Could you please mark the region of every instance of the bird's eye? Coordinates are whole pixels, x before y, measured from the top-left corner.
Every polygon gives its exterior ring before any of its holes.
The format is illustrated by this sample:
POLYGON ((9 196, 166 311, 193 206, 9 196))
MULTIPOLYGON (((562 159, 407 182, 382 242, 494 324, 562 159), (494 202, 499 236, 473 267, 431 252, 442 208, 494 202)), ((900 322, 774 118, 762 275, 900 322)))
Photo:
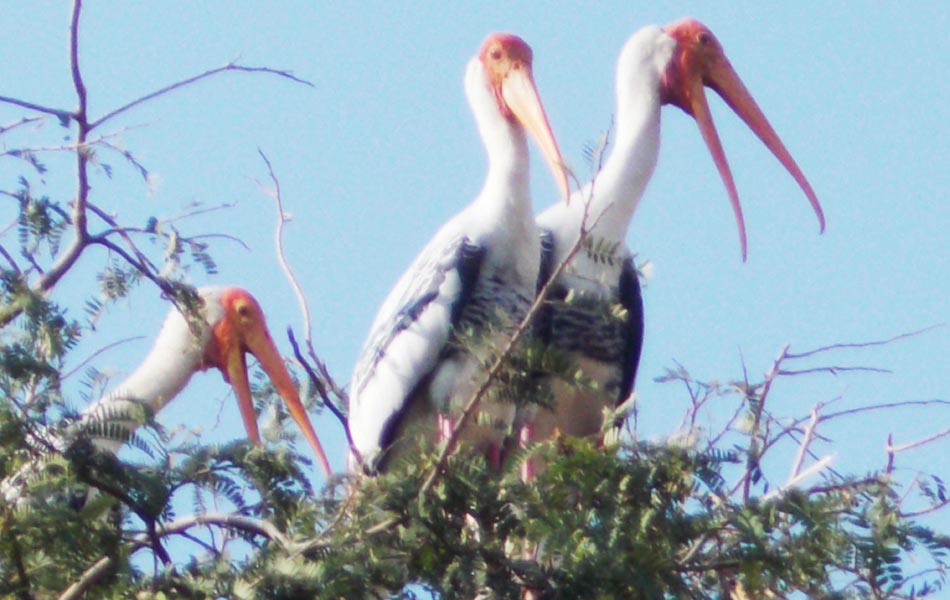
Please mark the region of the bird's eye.
POLYGON ((703 31, 699 33, 698 38, 699 43, 704 46, 711 44, 711 37, 707 31, 703 31))
POLYGON ((501 60, 503 54, 501 50, 496 48, 497 49, 493 49, 490 53, 490 57, 494 60, 501 60))
POLYGON ((244 304, 240 304, 237 308, 237 312, 239 316, 247 318, 250 314, 250 309, 248 305, 244 304))

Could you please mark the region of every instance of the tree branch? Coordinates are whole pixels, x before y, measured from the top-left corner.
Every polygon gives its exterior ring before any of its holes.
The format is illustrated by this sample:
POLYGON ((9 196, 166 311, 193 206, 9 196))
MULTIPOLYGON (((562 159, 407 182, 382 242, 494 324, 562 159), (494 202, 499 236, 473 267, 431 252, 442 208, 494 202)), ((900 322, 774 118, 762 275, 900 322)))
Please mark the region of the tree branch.
POLYGON ((290 219, 284 210, 283 206, 279 180, 275 174, 270 161, 262 149, 258 148, 258 153, 266 165, 269 177, 274 187, 270 190, 258 181, 255 180, 261 191, 273 199, 277 210, 277 222, 275 230, 275 247, 278 261, 290 285, 297 300, 304 320, 303 325, 305 340, 310 340, 312 331, 310 312, 301 287, 286 258, 283 246, 283 227, 290 219))
POLYGON ((41 113, 52 115, 58 118, 61 123, 65 125, 69 123, 73 116, 73 112, 66 110, 53 108, 41 105, 11 97, 0 95, 0 102, 14 105, 41 113))
MULTIPOLYGON (((7 125, 0 126, 0 136, 1 136, 18 127, 34 122, 41 122, 46 118, 42 117, 24 117, 7 125)), ((0 96, 0 102, 5 98, 0 96)))
MULTIPOLYGON (((165 524, 159 524, 154 527, 154 535, 160 538, 183 533, 194 527, 210 525, 224 529, 231 528, 262 536, 274 541, 286 550, 292 550, 295 545, 273 524, 268 521, 234 514, 222 513, 203 513, 180 518, 165 524)), ((105 555, 90 567, 74 582, 60 594, 59 600, 73 600, 82 598, 84 593, 102 577, 109 572, 114 562, 112 557, 105 555)), ((143 532, 136 535, 128 551, 132 553, 149 546, 152 538, 149 532, 143 532)))
POLYGON ((223 66, 215 68, 179 81, 147 94, 112 111, 101 117, 90 124, 90 129, 94 129, 113 118, 133 108, 151 100, 196 82, 216 75, 223 72, 232 71, 273 74, 307 86, 314 87, 313 83, 295 76, 292 72, 265 67, 251 67, 237 64, 233 61, 223 66))
POLYGON ((895 341, 917 336, 923 334, 946 325, 943 324, 937 324, 912 332, 902 333, 886 339, 867 342, 858 342, 834 344, 799 353, 789 353, 785 356, 790 359, 797 359, 804 358, 838 349, 857 349, 878 346, 887 345, 895 341))

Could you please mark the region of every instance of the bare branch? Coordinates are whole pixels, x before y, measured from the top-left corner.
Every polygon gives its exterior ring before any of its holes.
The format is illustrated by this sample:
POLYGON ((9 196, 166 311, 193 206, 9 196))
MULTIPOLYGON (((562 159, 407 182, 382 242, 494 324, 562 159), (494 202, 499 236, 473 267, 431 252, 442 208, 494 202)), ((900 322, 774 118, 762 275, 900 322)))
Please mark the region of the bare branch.
POLYGON ((273 199, 278 213, 275 234, 275 246, 278 260, 299 304, 303 320, 304 339, 310 356, 319 372, 318 374, 303 356, 291 328, 288 327, 288 336, 298 361, 307 373, 324 403, 337 419, 341 422, 351 450, 355 451, 347 424, 347 420, 341 409, 329 398, 328 387, 343 404, 346 400, 346 395, 337 385, 329 373, 325 364, 317 355, 312 344, 312 327, 309 307, 298 279, 286 258, 283 246, 283 226, 289 220, 283 206, 279 180, 273 170, 271 162, 262 149, 258 148, 258 152, 267 168, 273 186, 271 190, 258 181, 254 180, 262 192, 273 199))
POLYGON ((899 445, 894 445, 892 441, 892 435, 889 435, 885 447, 885 451, 888 457, 887 464, 885 471, 890 474, 893 470, 894 462, 897 454, 904 451, 909 450, 929 444, 943 437, 950 435, 950 428, 949 428, 935 434, 914 441, 899 445))
POLYGON ((90 124, 90 129, 94 129, 111 119, 127 111, 148 101, 189 85, 203 79, 211 77, 223 72, 234 71, 256 73, 264 73, 276 75, 307 86, 314 87, 312 83, 296 76, 292 72, 265 67, 251 67, 237 64, 233 61, 223 66, 215 68, 174 83, 145 95, 114 110, 101 117, 90 124))
POLYGON ((812 350, 799 353, 788 353, 786 358, 793 359, 797 359, 809 357, 817 354, 839 349, 857 349, 885 345, 889 344, 896 341, 920 335, 941 327, 945 327, 945 324, 937 324, 912 332, 902 333, 886 339, 867 342, 847 343, 842 343, 825 346, 812 350))
POLYGON ((753 423, 749 435, 749 442, 746 472, 733 492, 741 485, 743 502, 749 502, 753 477, 751 472, 757 468, 762 450, 759 446, 760 428, 761 419, 767 399, 773 383, 777 376, 781 363, 787 356, 790 345, 786 344, 781 349, 766 377, 757 402, 753 410, 753 423))
MULTIPOLYGON (((214 212, 233 208, 237 206, 238 202, 232 202, 230 203, 223 203, 218 205, 205 208, 198 208, 188 211, 176 216, 162 219, 162 223, 172 223, 189 218, 214 212)), ((241 243, 247 248, 246 244, 242 242, 241 243)))
POLYGON ((857 366, 829 366, 827 367, 820 367, 797 370, 791 370, 781 369, 776 373, 781 376, 793 376, 820 373, 829 373, 833 375, 837 375, 844 372, 867 372, 888 374, 894 372, 889 369, 873 367, 857 366))
POLYGON ((3 245, 0 245, 0 253, 8 262, 12 271, 17 274, 21 274, 21 270, 12 256, 8 252, 3 245))
POLYGON ((304 320, 303 327, 305 340, 310 341, 312 330, 310 312, 301 287, 294 273, 286 259, 283 247, 283 228, 286 222, 290 220, 283 208, 279 181, 274 172, 270 161, 262 149, 258 148, 258 152, 267 167, 268 174, 274 187, 270 189, 265 188, 261 183, 255 180, 262 192, 268 195, 274 200, 277 210, 277 223, 275 231, 275 246, 279 264, 291 286, 296 297, 304 320))
POLYGON ((950 406, 950 400, 936 399, 931 399, 927 400, 915 400, 876 404, 853 408, 826 414, 822 419, 826 421, 843 416, 866 412, 874 411, 893 408, 899 408, 913 406, 924 406, 939 405, 950 406))
POLYGON ((82 0, 74 0, 70 24, 70 38, 69 42, 70 46, 70 69, 73 82, 79 103, 76 112, 76 117, 80 117, 85 121, 87 106, 87 95, 86 88, 81 73, 79 65, 79 51, 78 47, 79 27, 79 21, 82 8, 82 0))
MULTIPOLYGON (((74 228, 74 238, 71 244, 58 258, 52 267, 41 276, 32 288, 33 293, 44 294, 52 289, 77 260, 89 243, 86 225, 86 204, 89 192, 88 175, 87 171, 88 161, 87 153, 81 150, 76 152, 78 185, 72 211, 72 221, 74 228)), ((78 100, 78 109, 71 117, 76 121, 78 130, 77 139, 77 146, 85 145, 89 128, 86 115, 86 91, 79 68, 78 51, 78 34, 79 18, 82 6, 82 0, 74 0, 70 24, 70 61, 72 77, 78 100)), ((0 314, 0 327, 5 326, 20 314, 24 308, 22 303, 15 303, 4 307, 0 314)))
POLYGON ((306 361, 302 354, 292 329, 288 326, 287 333, 295 356, 307 373, 311 381, 316 388, 318 393, 326 406, 340 422, 346 435, 347 442, 352 452, 356 452, 347 423, 347 418, 330 398, 326 386, 318 375, 313 370, 308 361, 306 361))
MULTIPOLYGON (((268 521, 234 514, 222 513, 203 513, 184 517, 154 527, 154 534, 159 538, 183 534, 193 527, 209 525, 221 528, 231 528, 262 536, 276 542, 285 549, 292 550, 294 545, 274 524, 268 521)), ((59 600, 72 600, 82 598, 84 593, 112 568, 114 558, 107 556, 100 559, 90 567, 74 582, 60 594, 59 600)), ((135 536, 129 551, 131 553, 151 545, 151 537, 147 531, 135 536)))
POLYGON ((65 380, 69 378, 98 356, 118 346, 134 341, 145 339, 146 336, 134 336, 115 341, 100 348, 77 364, 77 366, 70 370, 63 373, 60 377, 61 380, 65 380))
POLYGON ((821 419, 820 412, 823 406, 820 402, 813 407, 808 427, 805 430, 803 439, 800 443, 799 449, 789 477, 790 481, 794 480, 800 473, 805 459, 806 454, 814 437, 815 430, 821 419))
POLYGON ((52 115, 58 118, 61 123, 66 124, 73 118, 73 112, 66 110, 53 108, 29 102, 6 96, 0 95, 0 102, 14 105, 41 113, 52 115))
POLYGON ((0 126, 0 135, 7 133, 12 130, 24 125, 35 122, 40 122, 44 121, 44 117, 24 117, 7 125, 0 126))
MULTIPOLYGON (((108 236, 112 234, 117 234, 121 236, 130 249, 135 255, 137 260, 126 259, 129 263, 143 274, 148 277, 154 272, 157 272, 157 268, 148 258, 144 253, 140 251, 127 232, 131 229, 120 227, 114 218, 96 205, 89 203, 87 208, 113 228, 89 239, 89 244, 101 244, 106 241, 108 236)), ((123 252, 119 254, 125 257, 129 256, 123 252)), ((102 245, 109 247, 111 242, 102 245)), ((169 291, 162 287, 163 291, 169 291)))

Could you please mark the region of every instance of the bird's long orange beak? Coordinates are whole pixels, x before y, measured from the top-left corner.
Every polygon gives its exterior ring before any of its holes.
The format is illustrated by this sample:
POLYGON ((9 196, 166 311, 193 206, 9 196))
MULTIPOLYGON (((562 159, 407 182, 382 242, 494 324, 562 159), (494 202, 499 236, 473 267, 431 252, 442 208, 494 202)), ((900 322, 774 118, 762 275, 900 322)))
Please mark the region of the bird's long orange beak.
POLYGON ((502 85, 502 95, 510 110, 535 140, 546 160, 560 192, 567 202, 570 196, 569 184, 564 162, 533 79, 530 65, 522 65, 524 67, 510 70, 502 85))
POLYGON ((249 384, 246 362, 246 352, 253 354, 258 360, 316 455, 328 478, 332 472, 325 453, 300 399, 298 391, 268 330, 261 309, 250 294, 238 288, 231 288, 221 296, 226 313, 213 328, 212 352, 208 356, 209 362, 218 366, 225 378, 233 386, 249 440, 255 443, 261 442, 249 384))
POLYGON ((729 194, 739 232, 743 262, 748 254, 744 219, 735 184, 706 100, 704 86, 714 89, 743 121, 749 126, 796 180, 809 200, 818 218, 822 233, 825 228, 825 220, 821 206, 813 189, 726 57, 719 42, 707 27, 695 19, 687 18, 668 25, 663 30, 677 42, 673 57, 663 78, 662 101, 678 106, 695 118, 729 194))

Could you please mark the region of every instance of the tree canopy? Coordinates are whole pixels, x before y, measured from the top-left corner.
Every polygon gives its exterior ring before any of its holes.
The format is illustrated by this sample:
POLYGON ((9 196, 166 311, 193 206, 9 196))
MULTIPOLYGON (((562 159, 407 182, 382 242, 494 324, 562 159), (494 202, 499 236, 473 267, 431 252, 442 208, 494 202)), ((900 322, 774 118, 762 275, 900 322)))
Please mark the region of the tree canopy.
MULTIPOLYGON (((785 346, 761 380, 741 371, 716 381, 698 381, 684 366, 674 365, 658 379, 683 389, 690 405, 660 441, 639 436, 635 396, 609 416, 602 439, 556 438, 521 450, 498 472, 481 457, 424 444, 417 456, 394 463, 387 474, 372 478, 341 474, 317 490, 311 480, 312 463, 297 447, 276 393, 262 377, 255 380, 256 408, 277 413, 279 436, 261 447, 242 441, 217 446, 170 435, 148 414, 137 415, 141 430, 96 434, 123 436, 136 452, 132 461, 96 450, 88 436, 74 436, 65 450, 50 441, 76 419, 76 398, 64 398, 62 382, 89 330, 109 326, 109 307, 132 295, 161 291, 171 308, 194 314, 193 272, 215 273, 216 263, 201 236, 185 236, 170 222, 155 218, 138 226, 100 208, 89 182, 90 171, 132 170, 148 185, 149 170, 111 125, 116 117, 141 104, 228 71, 244 77, 281 78, 308 85, 285 70, 234 63, 206 71, 95 116, 89 113, 79 57, 80 0, 74 1, 70 31, 70 70, 77 108, 69 110, 0 95, 0 102, 22 110, 22 118, 0 126, 0 142, 38 122, 50 122, 62 130, 35 130, 24 145, 3 145, 0 160, 20 161, 22 176, 0 183, 0 195, 15 206, 16 222, 0 232, 0 478, 7 479, 33 460, 44 465, 19 493, 20 501, 0 503, 0 596, 16 598, 222 597, 261 598, 411 596, 521 598, 527 591, 543 598, 937 598, 945 584, 950 538, 927 521, 948 504, 944 481, 935 473, 902 480, 893 467, 906 447, 895 446, 881 469, 857 474, 836 472, 815 445, 831 420, 856 422, 914 402, 836 410, 818 403, 808 415, 788 415, 768 401, 775 386, 793 391, 801 379, 866 368, 839 366, 834 354, 845 346, 859 349, 892 341, 838 344, 802 352, 785 346), (547 465, 533 481, 522 482, 518 468, 531 457, 547 465), (66 296, 83 298, 85 314, 73 315, 61 302, 66 296), (46 153, 70 156, 72 167, 47 168, 46 153), (52 192, 52 180, 72 182, 72 196, 52 192)), ((531 314, 510 346, 487 359, 483 387, 468 405, 491 393, 513 402, 539 402, 524 386, 537 363, 576 386, 589 385, 575 367, 520 339, 531 314)), ((312 408, 323 407, 345 418, 345 394, 309 342, 291 335, 300 386, 312 408)), ((102 392, 104 375, 82 364, 82 401, 92 401, 102 392)), ((276 170, 261 152, 275 199, 281 200, 276 170)))

